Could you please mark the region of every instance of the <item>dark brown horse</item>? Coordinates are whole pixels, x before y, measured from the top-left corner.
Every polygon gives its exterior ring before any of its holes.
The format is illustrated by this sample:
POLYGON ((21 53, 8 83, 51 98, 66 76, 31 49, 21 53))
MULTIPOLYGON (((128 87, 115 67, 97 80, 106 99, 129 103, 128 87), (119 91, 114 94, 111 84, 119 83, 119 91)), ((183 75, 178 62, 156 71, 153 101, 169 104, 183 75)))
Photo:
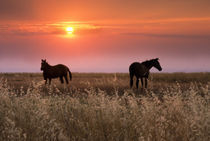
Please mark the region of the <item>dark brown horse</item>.
POLYGON ((160 59, 157 58, 155 59, 153 59, 145 61, 141 63, 137 62, 132 63, 129 68, 130 78, 130 86, 132 89, 133 83, 133 77, 136 76, 136 87, 138 90, 139 80, 140 79, 141 79, 141 83, 143 88, 143 78, 145 78, 145 88, 147 88, 147 80, 149 76, 149 72, 152 67, 154 67, 160 71, 162 70, 162 69, 158 60, 160 59))
POLYGON ((51 79, 54 78, 58 78, 59 76, 61 83, 64 83, 63 77, 65 78, 67 85, 68 83, 67 74, 69 73, 70 80, 72 80, 72 75, 68 67, 64 65, 60 64, 53 66, 49 65, 46 61, 47 60, 41 60, 41 70, 43 71, 43 75, 45 82, 46 85, 47 83, 47 79, 49 79, 49 84, 51 84, 51 79))

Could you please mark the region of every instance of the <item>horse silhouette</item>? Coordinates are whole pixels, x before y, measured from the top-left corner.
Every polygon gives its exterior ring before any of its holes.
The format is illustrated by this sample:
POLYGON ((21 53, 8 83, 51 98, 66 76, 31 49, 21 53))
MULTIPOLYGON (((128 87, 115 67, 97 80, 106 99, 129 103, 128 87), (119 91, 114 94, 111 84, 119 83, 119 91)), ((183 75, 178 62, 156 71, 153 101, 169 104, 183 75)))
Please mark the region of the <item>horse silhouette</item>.
POLYGON ((157 58, 155 59, 153 59, 145 61, 141 63, 137 62, 132 63, 129 68, 130 78, 130 86, 132 89, 133 83, 133 78, 135 75, 136 79, 136 87, 138 90, 139 80, 140 78, 141 80, 142 88, 143 86, 143 78, 145 78, 145 88, 147 88, 147 80, 149 76, 149 72, 152 67, 154 67, 160 71, 162 70, 162 66, 161 68, 160 64, 158 60, 160 59, 157 58))
POLYGON ((43 75, 45 82, 46 85, 47 83, 47 79, 49 79, 49 84, 51 84, 51 79, 56 78, 58 78, 59 77, 62 84, 64 83, 63 76, 65 79, 67 84, 69 83, 68 81, 67 74, 69 73, 70 80, 72 80, 72 75, 68 67, 62 64, 60 64, 53 66, 49 65, 46 61, 46 58, 44 61, 42 58, 41 63, 41 70, 43 71, 43 75))

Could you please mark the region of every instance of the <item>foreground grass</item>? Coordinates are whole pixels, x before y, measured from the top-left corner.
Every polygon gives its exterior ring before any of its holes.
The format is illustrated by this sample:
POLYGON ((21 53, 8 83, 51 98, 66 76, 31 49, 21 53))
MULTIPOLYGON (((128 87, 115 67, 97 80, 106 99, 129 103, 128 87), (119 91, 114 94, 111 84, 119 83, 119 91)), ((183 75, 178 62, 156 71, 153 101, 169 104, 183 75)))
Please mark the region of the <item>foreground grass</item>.
MULTIPOLYGON (((123 140, 127 141, 144 140, 150 141, 157 140, 169 140, 176 141, 189 140, 208 141, 210 138, 210 90, 208 81, 203 82, 189 81, 187 85, 183 83, 173 82, 172 77, 168 78, 168 82, 160 81, 163 86, 159 88, 160 84, 155 82, 151 84, 149 90, 140 90, 138 91, 129 89, 125 86, 120 87, 116 81, 123 85, 127 84, 127 81, 124 84, 123 80, 127 80, 125 74, 113 80, 113 73, 110 78, 104 78, 99 81, 96 77, 100 77, 97 73, 92 84, 90 77, 79 84, 71 85, 71 88, 61 88, 61 85, 44 86, 42 81, 37 81, 33 82, 28 86, 17 88, 20 90, 15 89, 14 85, 10 85, 9 79, 2 78, 0 81, 0 140, 34 140, 38 141, 45 140, 84 140, 97 141, 110 140, 123 140), (105 87, 102 87, 104 83, 105 87), (73 88, 77 86, 78 88, 73 88)), ((159 75, 152 79, 156 80, 159 75)), ((34 79, 38 80, 39 78, 34 79)))

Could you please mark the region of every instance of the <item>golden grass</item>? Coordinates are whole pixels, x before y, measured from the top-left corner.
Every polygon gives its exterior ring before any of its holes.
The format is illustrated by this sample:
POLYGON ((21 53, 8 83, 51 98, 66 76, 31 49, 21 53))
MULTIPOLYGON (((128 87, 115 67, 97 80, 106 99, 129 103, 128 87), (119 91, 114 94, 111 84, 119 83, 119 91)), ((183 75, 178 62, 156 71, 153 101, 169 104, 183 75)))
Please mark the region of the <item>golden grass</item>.
POLYGON ((143 140, 151 141, 155 140, 160 141, 192 140, 205 141, 209 140, 210 130, 210 91, 209 87, 210 77, 210 73, 199 73, 187 74, 183 73, 165 74, 152 74, 149 83, 149 87, 147 90, 143 89, 138 90, 129 88, 129 79, 128 74, 104 74, 96 73, 92 74, 78 73, 73 73, 73 81, 68 85, 61 85, 58 80, 53 80, 52 85, 45 85, 41 74, 19 74, 0 74, 0 140, 34 140, 38 141, 45 140, 82 140, 99 141, 107 140, 111 141, 120 140, 128 141, 143 140))

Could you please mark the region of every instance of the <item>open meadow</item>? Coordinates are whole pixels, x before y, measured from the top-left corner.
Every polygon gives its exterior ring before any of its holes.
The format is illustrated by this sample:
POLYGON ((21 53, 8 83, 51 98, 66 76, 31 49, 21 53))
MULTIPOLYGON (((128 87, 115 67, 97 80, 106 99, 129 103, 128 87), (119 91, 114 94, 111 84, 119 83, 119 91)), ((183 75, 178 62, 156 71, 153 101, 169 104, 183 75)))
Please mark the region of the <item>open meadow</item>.
POLYGON ((53 79, 51 85, 45 84, 41 73, 0 73, 0 140, 30 140, 43 141, 48 140, 71 141, 75 140, 104 141, 170 141, 206 141, 210 140, 210 73, 152 73, 149 78, 148 89, 143 89, 140 87, 137 91, 135 85, 131 90, 129 87, 129 75, 126 73, 72 73, 73 78, 68 85, 60 83, 59 79, 53 79))

